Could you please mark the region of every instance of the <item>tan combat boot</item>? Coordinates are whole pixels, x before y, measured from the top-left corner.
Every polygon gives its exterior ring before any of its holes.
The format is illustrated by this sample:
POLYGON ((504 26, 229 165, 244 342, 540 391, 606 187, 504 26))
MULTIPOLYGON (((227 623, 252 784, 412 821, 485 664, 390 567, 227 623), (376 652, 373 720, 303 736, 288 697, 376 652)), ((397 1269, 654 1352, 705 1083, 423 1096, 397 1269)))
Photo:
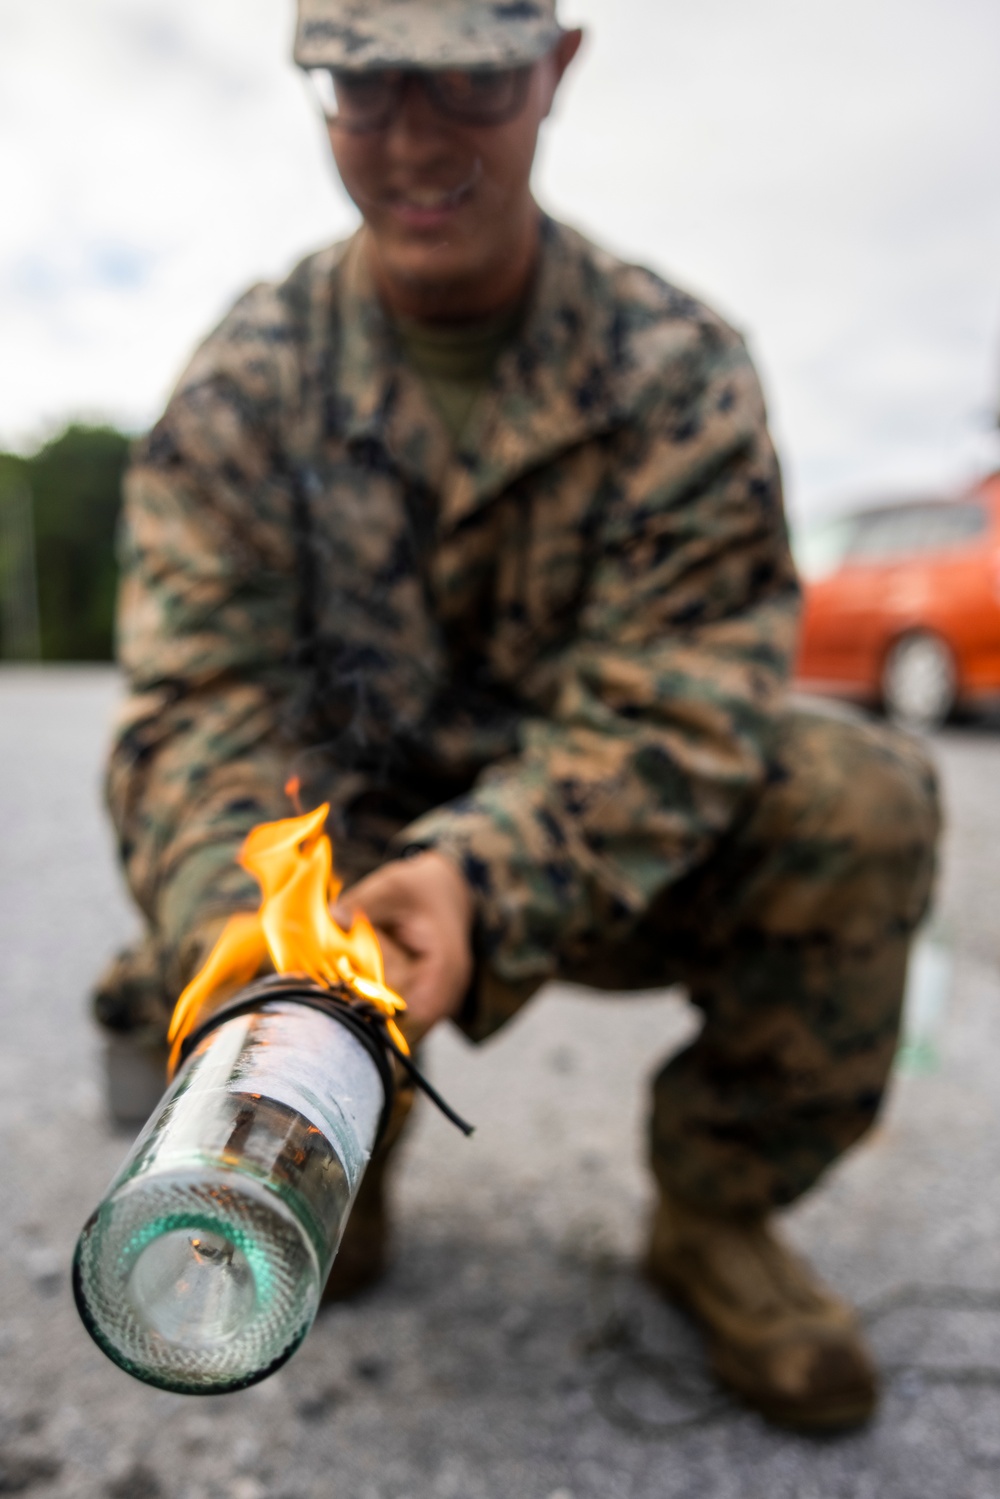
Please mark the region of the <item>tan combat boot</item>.
POLYGON ((390 1233, 387 1206, 387 1182, 394 1155, 414 1100, 413 1089, 404 1085, 397 1092, 386 1133, 376 1149, 360 1186, 320 1302, 325 1305, 352 1298, 377 1283, 384 1275, 388 1266, 390 1233))
POLYGON ((733 1218, 712 1215, 662 1196, 654 1217, 646 1269, 651 1280, 697 1319, 707 1334, 711 1366, 719 1379, 771 1422, 800 1429, 830 1430, 858 1425, 870 1418, 877 1402, 877 1376, 854 1311, 825 1288, 807 1266, 778 1239, 764 1217, 733 1218))

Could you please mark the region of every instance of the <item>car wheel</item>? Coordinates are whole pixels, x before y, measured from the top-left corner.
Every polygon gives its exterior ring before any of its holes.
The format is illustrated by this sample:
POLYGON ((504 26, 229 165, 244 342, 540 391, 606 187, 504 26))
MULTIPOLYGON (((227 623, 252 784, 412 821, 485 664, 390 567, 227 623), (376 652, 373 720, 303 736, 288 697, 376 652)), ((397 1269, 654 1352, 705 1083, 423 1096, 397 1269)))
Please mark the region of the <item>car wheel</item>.
POLYGON ((953 652, 941 637, 927 632, 915 632, 902 637, 889 650, 882 670, 881 687, 883 706, 890 717, 911 727, 930 729, 943 724, 955 706, 957 695, 957 672, 953 652))

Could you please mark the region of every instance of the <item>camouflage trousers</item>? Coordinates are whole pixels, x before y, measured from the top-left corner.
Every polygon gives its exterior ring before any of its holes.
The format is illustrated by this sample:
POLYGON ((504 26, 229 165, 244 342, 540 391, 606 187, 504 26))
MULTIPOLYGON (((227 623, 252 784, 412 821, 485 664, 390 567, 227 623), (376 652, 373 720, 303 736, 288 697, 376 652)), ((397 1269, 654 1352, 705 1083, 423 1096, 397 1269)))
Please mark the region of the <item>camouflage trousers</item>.
POLYGON ((765 1210, 794 1200, 871 1125, 881 1100, 896 1047, 910 940, 929 903, 940 822, 934 770, 916 741, 893 730, 794 711, 784 719, 765 788, 743 821, 696 872, 669 890, 628 944, 568 978, 617 991, 682 982, 705 1020, 694 1043, 667 1062, 654 1080, 650 1126, 651 1165, 661 1187, 704 1208, 736 1213, 765 1210))
MULTIPOLYGON (((705 1020, 695 1043, 668 1061, 654 1080, 650 1132, 651 1167, 663 1188, 700 1206, 730 1212, 755 1212, 792 1201, 870 1127, 879 1106, 894 1055, 910 942, 929 900, 940 821, 934 771, 917 741, 887 728, 794 710, 782 719, 764 788, 706 862, 667 891, 626 944, 592 954, 581 971, 565 970, 560 977, 617 993, 682 983, 705 1020)), ((126 1030, 150 1045, 162 1044, 171 1003, 150 948, 140 947, 113 964, 96 993, 98 1017, 108 1029, 126 1030)), ((474 1037, 489 1035, 526 1001, 532 988, 512 990, 483 973, 465 1029, 474 1037)))

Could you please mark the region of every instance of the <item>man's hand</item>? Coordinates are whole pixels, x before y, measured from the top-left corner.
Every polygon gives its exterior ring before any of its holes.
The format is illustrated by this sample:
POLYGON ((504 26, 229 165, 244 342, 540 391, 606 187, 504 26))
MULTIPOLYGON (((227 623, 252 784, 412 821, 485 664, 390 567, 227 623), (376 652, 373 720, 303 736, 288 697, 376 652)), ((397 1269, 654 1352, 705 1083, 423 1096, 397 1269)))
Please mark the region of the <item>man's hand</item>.
POLYGON ((457 1014, 471 979, 473 966, 471 943, 473 902, 470 890, 456 866, 445 856, 431 850, 406 860, 388 863, 342 893, 333 914, 342 926, 348 926, 352 911, 361 909, 375 928, 385 958, 386 982, 404 998, 408 1008, 400 1023, 411 1045, 417 1043, 439 1020, 457 1014))

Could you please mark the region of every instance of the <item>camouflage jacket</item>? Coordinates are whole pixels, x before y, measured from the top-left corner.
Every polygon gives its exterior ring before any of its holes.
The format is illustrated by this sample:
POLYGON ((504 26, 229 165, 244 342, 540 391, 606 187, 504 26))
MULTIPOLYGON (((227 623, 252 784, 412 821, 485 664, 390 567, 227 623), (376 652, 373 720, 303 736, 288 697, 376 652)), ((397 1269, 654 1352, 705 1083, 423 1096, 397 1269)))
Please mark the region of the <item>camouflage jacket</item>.
POLYGON ((540 266, 520 334, 503 353, 456 451, 419 378, 405 366, 369 281, 360 237, 307 258, 282 284, 254 287, 199 349, 156 428, 139 444, 126 487, 119 628, 128 693, 115 733, 108 792, 131 888, 169 958, 219 913, 257 903, 257 892, 232 859, 252 824, 291 813, 283 786, 298 772, 310 805, 328 797, 338 866, 354 877, 394 851, 434 845, 459 862, 476 896, 479 968, 484 980, 518 993, 624 937, 653 899, 709 853, 761 783, 794 637, 799 594, 787 544, 779 478, 757 380, 741 339, 711 311, 643 269, 621 263, 566 228, 546 220, 540 266))

